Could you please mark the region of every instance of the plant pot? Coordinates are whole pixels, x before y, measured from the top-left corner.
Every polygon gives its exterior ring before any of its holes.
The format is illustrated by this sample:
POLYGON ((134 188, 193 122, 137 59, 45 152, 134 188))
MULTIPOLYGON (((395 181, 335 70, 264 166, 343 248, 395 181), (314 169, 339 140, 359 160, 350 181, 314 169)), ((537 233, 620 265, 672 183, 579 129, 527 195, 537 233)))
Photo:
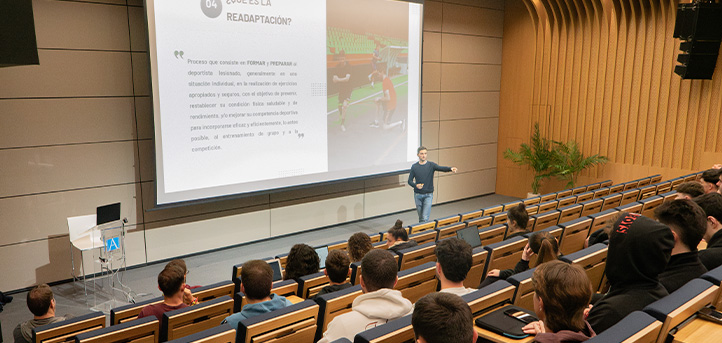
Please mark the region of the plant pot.
POLYGON ((530 193, 527 193, 527 199, 530 198, 532 198, 540 196, 540 194, 532 193, 528 192, 530 193))

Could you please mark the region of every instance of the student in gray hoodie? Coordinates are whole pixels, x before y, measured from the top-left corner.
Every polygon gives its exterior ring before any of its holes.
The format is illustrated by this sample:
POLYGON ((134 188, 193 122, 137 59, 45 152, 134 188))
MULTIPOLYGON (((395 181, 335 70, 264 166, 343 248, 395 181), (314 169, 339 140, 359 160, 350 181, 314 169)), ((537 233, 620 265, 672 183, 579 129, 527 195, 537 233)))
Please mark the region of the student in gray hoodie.
POLYGON ((32 330, 37 327, 65 320, 70 316, 56 317, 55 312, 56 303, 51 288, 46 284, 40 284, 27 293, 27 303, 28 307, 33 314, 34 318, 18 325, 13 331, 14 343, 27 343, 32 342, 32 330))
POLYGON ((398 265, 392 254, 388 250, 374 249, 366 254, 362 260, 360 283, 364 293, 352 302, 352 311, 335 317, 328 325, 327 329, 319 343, 327 343, 342 338, 353 340, 357 333, 382 325, 390 321, 411 313, 413 306, 411 302, 403 297, 400 291, 393 289, 398 280, 397 271, 398 265))
POLYGON ((273 271, 266 261, 259 260, 252 260, 243 264, 241 274, 241 292, 245 294, 247 304, 243 307, 241 311, 225 318, 224 321, 236 330, 240 321, 244 319, 286 307, 293 304, 284 297, 269 293, 271 292, 273 280, 273 271))

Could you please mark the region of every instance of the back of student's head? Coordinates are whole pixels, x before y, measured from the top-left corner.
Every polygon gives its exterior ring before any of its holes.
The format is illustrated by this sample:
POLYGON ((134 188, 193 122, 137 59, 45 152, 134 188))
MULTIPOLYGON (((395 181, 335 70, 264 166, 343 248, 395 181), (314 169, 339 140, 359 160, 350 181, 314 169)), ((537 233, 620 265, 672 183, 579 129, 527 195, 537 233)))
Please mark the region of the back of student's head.
POLYGON ((392 237, 395 240, 407 241, 409 240, 407 231, 403 228, 403 224, 401 220, 396 220, 396 221, 393 227, 388 230, 388 235, 392 237))
POLYGON ((362 260, 361 267, 361 276, 367 292, 372 292, 384 288, 393 288, 397 279, 398 265, 391 252, 381 249, 374 249, 366 254, 362 260))
POLYGON ((348 256, 345 251, 339 250, 331 250, 326 258, 325 263, 326 271, 329 278, 332 282, 337 283, 341 283, 345 282, 348 276, 349 268, 350 261, 348 256))
POLYGON ((435 248, 435 254, 440 265, 445 278, 453 282, 461 282, 465 280, 472 264, 472 248, 468 243, 455 237, 452 237, 438 242, 435 248))
POLYGON ((693 199, 694 202, 701 207, 707 216, 714 217, 718 222, 722 223, 722 194, 716 193, 710 193, 699 196, 693 199))
POLYGON ((507 211, 507 216, 510 224, 513 220, 519 230, 526 230, 529 220, 529 216, 525 206, 522 202, 507 211))
POLYGON ((50 287, 46 284, 40 284, 29 291, 26 299, 29 310, 36 316, 42 316, 48 313, 51 303, 54 298, 53 293, 50 287))
POLYGON ((536 264, 537 266, 550 261, 557 260, 559 253, 558 243, 555 237, 546 231, 533 233, 529 240, 529 245, 532 251, 537 255, 536 264))
POLYGON ((412 316, 412 324, 416 338, 422 337, 428 343, 474 343, 474 336, 473 319, 470 307, 462 298, 457 295, 448 293, 439 292, 437 293, 431 293, 418 300, 415 304, 412 316))
POLYGON ((702 239, 706 231, 707 216, 701 207, 690 200, 680 199, 664 203, 655 209, 654 213, 656 217, 660 222, 669 226, 674 232, 683 244, 693 251, 697 250, 697 246, 702 239))
POLYGON ((263 299, 269 296, 272 287, 273 279, 273 270, 267 262, 260 260, 250 260, 243 264, 241 272, 241 279, 246 296, 250 299, 257 300, 263 299))
POLYGON ((320 258, 313 248, 305 244, 296 244, 291 249, 287 258, 287 261, 285 269, 285 279, 296 279, 306 275, 312 274, 318 272, 320 267, 320 258))
POLYGON ((701 195, 705 193, 704 187, 698 182, 691 181, 689 182, 685 182, 679 185, 676 189, 677 193, 682 195, 686 195, 690 198, 694 198, 701 195))
POLYGON ((354 234, 349 238, 348 243, 348 248, 347 248, 351 262, 358 262, 362 260, 366 253, 370 251, 373 247, 371 242, 371 238, 367 234, 360 232, 354 234))
POLYGON ((181 269, 184 275, 188 272, 186 263, 185 262, 183 259, 174 259, 166 264, 166 268, 170 266, 176 266, 181 269))
POLYGON ((159 288, 163 293, 165 297, 170 297, 174 295, 179 292, 182 288, 184 281, 185 272, 177 265, 170 265, 163 269, 159 274, 157 279, 159 288))
POLYGON ((540 265, 534 271, 532 277, 532 285, 536 296, 542 300, 542 311, 545 317, 544 324, 551 332, 557 332, 561 330, 580 331, 586 328, 583 312, 590 302, 592 293, 591 282, 583 269, 577 265, 573 265, 557 260, 540 265))
POLYGON ((700 180, 704 187, 706 193, 716 192, 718 188, 717 184, 720 180, 720 175, 722 175, 722 169, 708 169, 701 174, 700 180))

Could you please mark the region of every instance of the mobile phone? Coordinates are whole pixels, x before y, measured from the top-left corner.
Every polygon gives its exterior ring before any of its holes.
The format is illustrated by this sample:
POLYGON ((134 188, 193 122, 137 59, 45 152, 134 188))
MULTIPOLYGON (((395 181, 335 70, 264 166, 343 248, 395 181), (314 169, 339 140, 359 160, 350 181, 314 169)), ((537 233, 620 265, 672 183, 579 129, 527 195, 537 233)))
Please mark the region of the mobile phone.
POLYGON ((533 322, 537 320, 535 317, 525 312, 514 309, 511 309, 504 311, 504 314, 511 317, 516 319, 526 324, 532 323, 533 322))
POLYGON ((696 312, 700 318, 712 321, 718 323, 722 323, 722 313, 707 307, 703 308, 696 312))

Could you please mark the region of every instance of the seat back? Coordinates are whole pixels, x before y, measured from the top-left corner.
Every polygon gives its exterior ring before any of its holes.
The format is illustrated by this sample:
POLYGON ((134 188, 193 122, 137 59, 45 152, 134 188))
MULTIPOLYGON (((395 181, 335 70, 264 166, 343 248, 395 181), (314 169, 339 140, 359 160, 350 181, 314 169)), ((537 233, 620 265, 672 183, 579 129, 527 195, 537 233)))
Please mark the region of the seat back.
POLYGON ((160 333, 160 341, 164 341, 171 340, 197 333, 220 325, 222 321, 233 313, 234 300, 227 296, 223 296, 200 304, 164 313, 161 320, 160 333))
POLYGON ((508 218, 508 213, 506 212, 501 212, 494 214, 490 217, 492 217, 492 225, 502 224, 507 222, 508 218))
POLYGON ((236 339, 236 330, 229 325, 226 324, 219 326, 190 335, 185 337, 170 341, 167 343, 235 343, 236 339))
POLYGON ((586 184, 585 186, 581 186, 573 188, 572 191, 572 195, 577 195, 586 192, 587 188, 586 184))
POLYGON ((598 189, 602 187, 601 184, 602 183, 592 183, 594 184, 589 184, 587 187, 587 192, 591 192, 598 189))
POLYGON ((655 195, 641 201, 639 202, 643 205, 640 213, 645 216, 651 218, 655 218, 654 214, 654 210, 662 204, 664 200, 664 198, 660 196, 655 195))
POLYGON ((150 316, 120 324, 79 334, 75 338, 75 343, 123 343, 127 342, 140 343, 155 343, 159 342, 159 322, 154 316, 150 316))
POLYGON ((663 201, 664 203, 675 200, 676 196, 677 196, 677 192, 673 190, 662 194, 660 195, 663 197, 663 201))
POLYGON ((630 213, 637 213, 641 214, 641 212, 643 205, 639 202, 633 202, 614 208, 618 211, 622 211, 630 213))
POLYGON ((656 185, 647 185, 645 186, 640 186, 640 191, 639 200, 647 199, 648 198, 652 196, 656 195, 656 191, 657 187, 656 185))
POLYGON ((584 342, 587 343, 606 343, 610 342, 633 343, 655 343, 662 328, 662 323, 648 314, 641 311, 634 311, 625 317, 620 321, 603 332, 584 342))
POLYGON ((462 299, 465 300, 470 307, 474 317, 481 313, 510 302, 515 292, 515 287, 502 279, 478 290, 462 296, 462 299))
POLYGON ((474 210, 476 211, 472 211, 460 214, 460 221, 463 222, 473 219, 483 216, 483 210, 474 210))
POLYGON ((232 297, 234 293, 235 286, 232 280, 224 281, 205 286, 192 290, 193 296, 197 298, 199 302, 203 302, 207 301, 224 296, 232 297))
POLYGON ((620 206, 622 198, 622 194, 620 193, 616 193, 606 196, 602 197, 602 198, 604 202, 602 206, 601 211, 603 211, 614 208, 620 206))
POLYGON ((470 226, 476 226, 480 229, 482 228, 491 226, 492 220, 491 216, 483 216, 477 218, 466 221, 467 225, 467 227, 470 226))
POLYGON ((556 200, 552 200, 546 202, 540 203, 538 208, 537 213, 542 213, 557 209, 558 205, 558 201, 556 200))
MULTIPOLYGON (((287 296, 296 295, 298 290, 298 283, 294 280, 282 280, 273 283, 271 293, 283 296, 287 296)), ((242 292, 238 292, 234 294, 234 299, 233 312, 240 312, 247 302, 245 296, 242 292)))
POLYGON ((560 211, 558 222, 561 223, 576 219, 580 217, 584 205, 577 204, 570 205, 558 208, 559 213, 560 211))
POLYGON ((671 191, 671 182, 667 181, 663 182, 662 182, 655 184, 657 186, 656 190, 656 194, 660 194, 665 193, 671 191))
MULTIPOLYGON (((457 223, 441 227, 437 227, 436 232, 437 230, 437 235, 436 240, 440 240, 451 237, 455 237, 458 230, 465 228, 467 224, 465 222, 457 223)), ((422 243, 417 240, 420 245, 422 243)))
POLYGON ((671 190, 676 190, 676 189, 681 183, 685 182, 685 179, 683 177, 680 177, 670 180, 671 186, 671 190))
POLYGON ((556 210, 550 210, 550 211, 538 214, 531 216, 535 218, 535 224, 532 231, 538 231, 546 228, 552 226, 557 225, 559 221, 560 211, 556 210))
POLYGON ((560 240, 560 244, 559 248, 561 253, 565 255, 581 250, 588 235, 589 237, 592 220, 587 217, 582 217, 571 221, 559 224, 559 226, 563 228, 563 232, 560 240))
POLYGON ((612 186, 613 183, 612 180, 606 180, 602 182, 601 181, 600 186, 601 188, 608 187, 612 186))
POLYGON ((427 262, 427 263, 408 269, 398 272, 398 281, 394 289, 401 291, 402 295, 413 303, 425 295, 436 291, 438 282, 436 275, 436 262, 427 262))
MULTIPOLYGON (((419 245, 437 241, 438 232, 437 229, 433 229, 435 230, 431 230, 420 232, 415 234, 409 235, 409 239, 411 240, 412 239, 418 243, 419 245)), ((465 223, 460 223, 462 224, 453 224, 449 226, 460 225, 464 225, 465 227, 465 223)))
POLYGON ((399 256, 399 270, 401 271, 421 265, 428 262, 437 261, 434 252, 436 245, 435 241, 421 245, 401 250, 398 252, 399 256))
POLYGON ((514 201, 510 202, 502 204, 502 207, 503 211, 507 211, 513 207, 514 207, 522 203, 521 201, 514 201))
POLYGON ((94 312, 63 321, 37 327, 32 330, 32 342, 43 343, 52 343, 72 341, 74 336, 83 333, 104 328, 106 322, 104 313, 94 312))
POLYGON ((706 280, 700 279, 693 279, 671 294, 645 307, 643 311, 658 320, 662 322, 662 328, 659 336, 656 342, 661 343, 666 341, 668 332, 686 320, 696 312, 702 308, 710 304, 715 300, 719 287, 706 280))
POLYGON ((620 193, 625 190, 624 189, 625 185, 623 184, 618 184, 610 186, 609 187, 609 193, 610 195, 618 193, 620 193))
POLYGON ((561 191, 556 192, 556 199, 560 199, 571 196, 572 194, 572 190, 570 189, 566 189, 561 191))
POLYGON ((163 297, 158 297, 152 299, 111 309, 110 312, 110 325, 115 325, 119 324, 136 319, 142 308, 146 306, 151 304, 155 304, 163 302, 163 297))
POLYGON ((639 200, 640 190, 639 188, 632 188, 634 189, 626 190, 621 193, 622 197, 620 204, 620 205, 624 205, 635 202, 639 200))
POLYGON ((654 175, 649 177, 650 181, 651 184, 657 183, 661 181, 662 177, 660 174, 656 174, 654 175))
POLYGON ((577 202, 577 196, 573 195, 572 195, 564 197, 558 200, 557 209, 571 205, 576 204, 577 202))
POLYGON ((361 274, 361 261, 357 261, 359 262, 354 262, 350 264, 351 271, 350 280, 351 284, 355 285, 359 285, 359 278, 361 274))
POLYGON ((630 181, 623 183, 624 189, 623 187, 623 191, 626 191, 632 189, 637 188, 640 180, 632 180, 634 181, 630 181))
POLYGON ((342 241, 338 241, 331 243, 327 244, 328 249, 329 251, 334 250, 339 250, 346 251, 348 246, 348 241, 344 240, 342 241))
MULTIPOLYGON (((718 286, 722 287, 722 270, 722 265, 716 268, 709 271, 701 276, 701 278, 706 280, 718 286)), ((712 304, 718 309, 722 308, 722 289, 721 287, 721 291, 719 291, 715 301, 712 304)))
POLYGON ((478 287, 482 280, 484 279, 485 275, 484 273, 487 261, 488 255, 488 251, 483 248, 483 246, 472 249, 472 264, 470 269, 464 282, 464 287, 470 288, 474 288, 478 287))
POLYGON ((319 306, 313 301, 307 300, 297 304, 242 320, 240 321, 237 329, 236 340, 237 343, 267 342, 282 343, 313 343, 317 330, 317 321, 319 310, 319 306))
POLYGON ((587 216, 591 214, 600 212, 603 204, 603 200, 600 198, 598 199, 593 199, 580 203, 583 207, 580 216, 581 217, 587 216))
POLYGON ((530 215, 536 214, 538 213, 539 205, 532 205, 526 207, 527 214, 530 215))
POLYGON ((591 282, 594 293, 600 289, 605 270, 607 253, 608 249, 607 244, 599 243, 584 249, 564 256, 560 259, 572 264, 578 265, 584 269, 591 282))
POLYGON ((598 230, 608 225, 612 224, 611 221, 615 219, 618 215, 618 211, 615 209, 611 209, 598 213, 587 216, 592 219, 592 225, 591 223, 590 233, 598 230))
POLYGON ((577 204, 593 199, 595 193, 587 191, 589 192, 587 192, 581 193, 577 195, 577 204))
POLYGON ((550 193, 542 195, 539 197, 540 201, 539 202, 540 204, 554 200, 557 198, 557 194, 555 193, 550 193))
POLYGON ((594 191, 594 199, 601 198, 610 194, 610 189, 607 187, 603 187, 594 191))
POLYGON ((435 220, 436 223, 435 228, 437 228, 445 226, 452 224, 457 223, 460 221, 460 215, 456 214, 457 215, 453 215, 441 218, 435 220))
POLYGON ((531 280, 535 268, 532 268, 523 272, 510 276, 506 281, 515 286, 516 288, 514 295, 511 302, 515 305, 531 311, 534 311, 533 299, 534 291, 531 280))
POLYGON ((699 178, 697 177, 701 174, 696 173, 693 173, 683 176, 684 180, 684 182, 690 182, 695 181, 699 178))
POLYGON ((497 206, 493 206, 487 207, 482 209, 483 211, 484 216, 490 216, 493 214, 495 214, 503 211, 503 206, 501 205, 495 205, 497 206))
POLYGON ((423 223, 419 223, 409 226, 408 234, 409 233, 410 234, 417 233, 429 230, 433 230, 436 226, 436 222, 434 221, 430 221, 428 222, 423 223))
POLYGON ((319 272, 312 274, 303 276, 298 279, 298 290, 296 294, 302 298, 306 299, 314 296, 324 287, 329 284, 329 280, 323 272, 319 272))
POLYGON ((319 304, 318 330, 315 338, 320 339, 322 335, 327 329, 329 323, 337 316, 348 312, 352 310, 352 303, 357 297, 363 294, 360 284, 352 287, 339 291, 322 295, 314 299, 319 304))
POLYGON ((479 231, 480 239, 482 246, 500 242, 504 240, 507 229, 507 224, 499 224, 501 225, 496 225, 488 227, 480 228, 479 231))
POLYGON ((540 199, 542 199, 538 196, 534 197, 528 198, 522 200, 522 201, 527 207, 530 206, 537 205, 540 203, 540 199))
POLYGON ((376 327, 363 331, 357 334, 354 339, 354 343, 411 343, 415 342, 415 337, 411 321, 412 314, 410 314, 376 327))
POLYGON ((524 237, 517 236, 498 243, 491 244, 484 247, 489 253, 488 261, 485 273, 493 269, 512 269, 521 257, 523 250, 529 240, 524 237))

